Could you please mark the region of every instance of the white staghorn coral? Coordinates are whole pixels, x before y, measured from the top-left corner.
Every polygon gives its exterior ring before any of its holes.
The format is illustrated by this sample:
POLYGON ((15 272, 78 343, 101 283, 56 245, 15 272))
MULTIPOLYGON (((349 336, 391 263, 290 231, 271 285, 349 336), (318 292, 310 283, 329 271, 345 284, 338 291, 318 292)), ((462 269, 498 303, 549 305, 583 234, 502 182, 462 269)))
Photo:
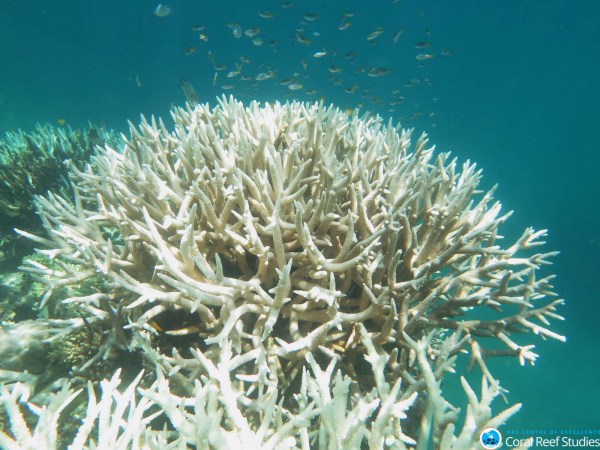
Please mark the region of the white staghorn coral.
MULTIPOLYGON (((22 383, 0 388, 0 399, 6 410, 10 432, 0 430, 0 445, 9 450, 67 448, 71 450, 103 448, 130 449, 208 448, 213 449, 240 448, 261 450, 298 448, 357 449, 364 441, 370 449, 390 448, 395 449, 430 448, 430 427, 439 425, 440 419, 445 419, 438 448, 449 449, 472 449, 478 440, 478 431, 501 424, 522 406, 518 404, 491 418, 490 402, 499 394, 499 385, 488 386, 486 378, 482 377, 482 397, 480 401, 465 380, 461 380, 469 399, 465 423, 458 437, 454 436, 455 423, 447 417, 454 419, 458 412, 446 412, 447 404, 439 394, 439 388, 430 390, 427 411, 422 422, 422 435, 418 443, 403 433, 399 421, 405 419, 417 396, 417 391, 402 392, 402 378, 397 379, 393 386, 383 380, 371 392, 351 396, 353 381, 338 370, 334 374, 335 358, 324 371, 311 355, 307 355, 308 367, 303 371, 301 385, 294 397, 294 412, 284 406, 276 386, 272 386, 256 397, 256 403, 249 408, 239 389, 234 388, 235 382, 231 367, 237 363, 228 341, 218 363, 214 364, 198 351, 194 351, 194 359, 207 370, 207 375, 194 380, 189 396, 178 396, 158 366, 156 380, 147 388, 140 388, 141 373, 127 386, 121 387, 120 371, 100 383, 101 395, 97 401, 92 383, 88 382, 87 391, 88 397, 75 436, 67 436, 63 433, 59 446, 58 429, 62 411, 68 409, 83 390, 74 391, 68 381, 62 381, 56 393, 50 394, 41 407, 29 400, 32 390, 22 383), (31 431, 24 418, 22 404, 36 416, 31 431), (151 425, 169 422, 173 430, 151 425), (435 412, 436 402, 443 404, 442 415, 435 412)), ((410 340, 421 360, 429 340, 425 338, 418 343, 410 340)), ((373 363, 371 376, 380 377, 381 368, 373 363)), ((373 354, 375 346, 368 336, 365 341, 373 354)), ((426 382, 437 383, 432 375, 426 382)))
POLYGON ((106 147, 86 170, 73 172, 73 200, 54 194, 38 199, 38 209, 49 236, 29 236, 47 248, 39 251, 58 261, 62 271, 37 265, 26 268, 49 284, 48 302, 56 288, 96 276, 105 280, 98 293, 69 299, 96 326, 105 326, 104 346, 80 370, 92 366, 118 348, 141 352, 182 395, 202 400, 204 406, 219 403, 221 410, 210 417, 232 434, 216 435, 213 427, 200 437, 188 438, 182 413, 178 413, 173 394, 150 398, 165 411, 172 427, 189 444, 241 441, 258 445, 340 448, 426 448, 470 448, 482 426, 500 423, 519 408, 512 407, 494 418, 488 411, 491 400, 502 391, 484 362, 488 356, 503 355, 534 363, 533 345, 513 336, 529 332, 563 340, 547 327, 549 318, 563 319, 554 312, 562 300, 552 300, 551 276, 539 277, 538 271, 554 253, 531 253, 545 233, 529 229, 507 249, 497 245, 497 228, 507 219, 490 192, 480 195, 477 188, 481 173, 468 161, 460 169, 447 153, 435 154, 423 135, 411 148, 410 132, 383 125, 379 118, 350 116, 332 107, 295 103, 244 106, 232 99, 222 99, 212 111, 207 105, 173 111, 175 130, 170 133, 162 122, 143 120, 139 130, 134 127, 122 153, 106 147), (466 425, 457 436, 453 435, 459 412, 444 400, 439 385, 446 373, 454 370, 456 354, 465 350, 483 372, 482 400, 478 401, 467 383, 463 384, 469 400, 466 425), (483 320, 476 313, 484 308, 494 313, 483 320), (505 346, 485 345, 492 340, 505 346))

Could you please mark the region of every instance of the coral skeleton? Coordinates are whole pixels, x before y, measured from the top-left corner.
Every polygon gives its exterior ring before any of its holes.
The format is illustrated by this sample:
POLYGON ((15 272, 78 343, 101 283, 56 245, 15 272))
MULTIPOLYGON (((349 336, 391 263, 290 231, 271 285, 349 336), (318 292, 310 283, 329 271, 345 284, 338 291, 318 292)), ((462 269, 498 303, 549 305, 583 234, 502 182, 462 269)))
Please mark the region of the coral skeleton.
MULTIPOLYGON (((498 229, 508 218, 490 192, 478 191, 481 171, 468 161, 461 165, 447 153, 435 153, 424 134, 411 146, 411 131, 384 124, 379 117, 351 115, 323 104, 285 103, 243 105, 232 98, 221 98, 214 109, 206 105, 173 109, 174 131, 152 118, 131 129, 121 149, 104 146, 85 168, 72 167, 70 195, 55 192, 36 199, 46 236, 20 232, 37 242, 39 252, 54 260, 53 269, 37 261, 23 268, 48 285, 44 306, 60 301, 76 306, 83 320, 69 323, 69 330, 87 326, 102 330, 102 346, 75 372, 82 373, 120 351, 140 353, 150 370, 119 391, 119 375, 103 382, 100 400, 89 386, 87 408, 71 448, 242 448, 409 448, 471 449, 484 428, 501 425, 521 407, 518 403, 493 415, 491 401, 505 392, 487 366, 488 357, 512 357, 522 365, 536 362, 531 335, 565 340, 548 326, 562 300, 555 297, 550 276, 539 273, 556 252, 537 252, 546 232, 527 228, 516 242, 501 247, 498 229), (461 383, 468 401, 464 415, 444 398, 440 382, 467 363, 481 370, 480 398, 463 377, 461 383), (57 299, 59 288, 96 278, 102 281, 94 294, 57 299)), ((6 443, 28 442, 40 426, 48 426, 45 439, 53 443, 57 414, 74 396, 65 382, 55 400, 42 407, 26 402, 39 418, 33 432, 25 431, 18 402, 24 383, 7 383, 2 394, 12 431, 0 435, 6 443)))

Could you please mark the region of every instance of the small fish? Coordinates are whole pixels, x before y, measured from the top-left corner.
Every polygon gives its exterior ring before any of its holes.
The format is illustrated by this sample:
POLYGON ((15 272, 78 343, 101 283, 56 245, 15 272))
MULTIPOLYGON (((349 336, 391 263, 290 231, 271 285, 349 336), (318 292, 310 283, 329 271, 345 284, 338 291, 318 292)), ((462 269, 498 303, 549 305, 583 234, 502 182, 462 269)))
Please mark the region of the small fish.
POLYGON ((269 11, 263 10, 258 13, 258 15, 262 18, 266 19, 270 19, 274 18, 274 14, 273 13, 269 11))
POLYGON ((228 85, 223 85, 222 88, 224 90, 230 90, 235 88, 235 86, 230 84, 226 84, 228 85))
POLYGON ((294 3, 290 1, 285 1, 281 3, 280 6, 285 9, 292 8, 294 5, 294 3))
POLYGON ((356 57, 358 54, 358 52, 354 51, 350 51, 345 54, 344 57, 348 59, 352 59, 356 57))
POLYGON ((308 45, 312 42, 304 36, 298 32, 295 35, 295 40, 300 43, 306 45, 308 45))
POLYGON ((338 30, 342 30, 341 31, 345 30, 351 26, 353 24, 350 22, 345 21, 347 22, 343 22, 338 26, 338 30))
POLYGON ((400 30, 396 31, 393 36, 392 41, 395 44, 397 44, 400 38, 404 32, 403 28, 402 30, 401 28, 400 30))
POLYGON ((185 55, 188 56, 192 55, 196 52, 196 48, 192 46, 185 49, 185 55))
POLYGON ((316 90, 308 90, 307 89, 306 94, 310 95, 314 95, 318 93, 317 92, 316 90))
POLYGON ((355 14, 355 12, 351 11, 345 11, 343 12, 342 13, 342 17, 346 18, 350 18, 354 16, 355 14))
POLYGON ((240 71, 238 70, 233 70, 235 71, 231 71, 227 74, 227 78, 233 78, 238 76, 239 74, 240 76, 240 71))
POLYGON ((198 96, 192 84, 187 80, 182 78, 180 81, 180 86, 183 92, 187 102, 193 107, 197 106, 198 102, 198 96))
POLYGON ((448 49, 443 49, 441 52, 442 55, 445 56, 449 56, 453 55, 453 54, 452 50, 448 49))
POLYGON ((352 85, 352 86, 345 88, 344 91, 349 94, 354 94, 358 88, 358 86, 356 85, 352 85))
POLYGON ((241 38, 241 37, 243 33, 242 29, 240 25, 236 23, 229 23, 228 26, 231 29, 233 37, 237 39, 241 38))
POLYGON ((369 70, 368 75, 368 76, 373 77, 378 77, 386 75, 390 73, 392 69, 384 68, 373 68, 369 70))
POLYGON ((252 38, 259 34, 261 32, 261 28, 252 28, 244 31, 244 34, 249 37, 252 38))
POLYGON ((263 81, 274 77, 275 76, 275 72, 273 71, 269 71, 265 72, 262 72, 258 74, 255 78, 257 81, 263 81))
POLYGON ((200 31, 204 30, 205 26, 200 24, 194 24, 196 25, 192 25, 191 29, 195 32, 200 32, 200 31))
POLYGON ((311 12, 304 14, 304 19, 308 21, 314 21, 318 19, 319 18, 319 14, 311 12))
POLYGON ((415 45, 416 48, 426 48, 431 46, 431 42, 417 42, 415 45))
POLYGON ((295 82, 287 85, 289 90, 295 91, 298 90, 302 90, 304 86, 300 83, 295 82))
POLYGON ((343 69, 342 68, 338 66, 333 65, 328 67, 328 71, 335 74, 337 73, 341 73, 343 69))
POLYGON ((162 4, 158 4, 152 13, 156 16, 160 18, 166 17, 173 14, 173 12, 171 8, 162 4))
POLYGON ((312 56, 315 58, 322 58, 328 55, 328 51, 325 49, 321 50, 323 51, 315 52, 312 56))
POLYGON ((384 28, 382 27, 377 27, 373 32, 368 35, 366 39, 369 41, 373 41, 374 40, 384 32, 384 28))
POLYGON ((140 75, 136 75, 135 80, 136 87, 141 88, 143 85, 143 80, 141 76, 140 75))
POLYGON ((423 53, 416 55, 416 59, 420 61, 428 60, 433 58, 433 54, 427 53, 423 53))
POLYGON ((246 57, 244 56, 240 56, 240 58, 239 58, 242 63, 246 64, 250 64, 250 60, 246 57))
POLYGON ((264 42, 262 38, 258 37, 252 40, 252 43, 256 46, 262 46, 264 42))
POLYGON ((87 138, 90 142, 91 143, 95 145, 103 145, 104 141, 96 128, 90 128, 87 132, 86 134, 87 138))
POLYGON ((199 40, 206 42, 208 41, 208 39, 207 35, 203 34, 204 33, 199 33, 198 36, 199 40))
POLYGON ((56 119, 58 120, 56 121, 59 126, 64 126, 66 122, 67 121, 63 118, 58 118, 60 119, 56 119))

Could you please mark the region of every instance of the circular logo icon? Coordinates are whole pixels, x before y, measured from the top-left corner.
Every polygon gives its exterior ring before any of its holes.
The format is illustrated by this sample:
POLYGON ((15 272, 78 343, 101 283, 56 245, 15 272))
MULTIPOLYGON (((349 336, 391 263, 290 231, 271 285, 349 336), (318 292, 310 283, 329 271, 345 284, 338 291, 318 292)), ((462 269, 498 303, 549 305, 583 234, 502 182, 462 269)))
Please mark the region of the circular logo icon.
POLYGON ((494 450, 500 447, 502 443, 502 436, 498 429, 492 428, 487 428, 481 432, 480 437, 480 443, 484 449, 494 450))

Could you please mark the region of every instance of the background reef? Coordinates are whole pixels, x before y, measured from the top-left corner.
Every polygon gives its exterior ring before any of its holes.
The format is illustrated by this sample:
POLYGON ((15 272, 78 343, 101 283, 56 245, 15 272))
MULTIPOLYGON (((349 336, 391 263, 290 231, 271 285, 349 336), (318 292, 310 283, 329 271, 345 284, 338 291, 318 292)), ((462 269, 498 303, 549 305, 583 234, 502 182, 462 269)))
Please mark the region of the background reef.
MULTIPOLYGON (((526 405, 510 425, 517 427, 598 427, 598 388, 590 384, 600 369, 596 320, 598 314, 597 289, 600 214, 597 207, 600 193, 596 175, 599 161, 595 128, 600 118, 598 86, 600 57, 591 46, 600 40, 600 6, 584 0, 547 2, 411 2, 373 1, 367 11, 363 2, 347 1, 343 7, 356 13, 352 19, 357 35, 332 36, 361 51, 373 53, 373 64, 387 63, 383 54, 402 63, 402 69, 376 80, 390 92, 398 86, 405 91, 405 102, 390 113, 388 105, 369 105, 369 109, 429 133, 434 142, 464 159, 470 158, 485 170, 484 182, 500 182, 497 194, 506 210, 515 209, 518 213, 508 225, 505 234, 509 241, 526 225, 550 229, 549 248, 562 250, 552 270, 561 275, 556 288, 568 301, 564 313, 568 319, 558 331, 569 336, 566 346, 551 341, 539 348, 542 358, 534 365, 516 373, 500 360, 495 369, 510 390, 510 395, 526 405), (444 59, 439 53, 420 67, 415 60, 414 43, 430 39, 438 52, 449 47, 453 54, 444 59), (387 30, 377 48, 365 43, 365 35, 379 25, 387 30), (407 29, 396 47, 390 41, 395 29, 407 29), (403 85, 412 78, 431 81, 408 89, 403 85)), ((33 129, 35 123, 55 123, 59 118, 80 129, 90 121, 120 130, 140 113, 165 115, 170 104, 184 102, 178 85, 182 76, 194 84, 202 100, 211 100, 221 92, 220 85, 212 86, 213 67, 206 55, 209 49, 224 61, 240 57, 226 23, 249 17, 258 26, 262 20, 242 2, 227 4, 172 1, 173 16, 160 19, 151 14, 155 4, 134 2, 96 2, 89 5, 7 1, 0 15, 0 44, 9 69, 0 72, 0 131, 33 129), (206 24, 207 43, 189 30, 196 23, 206 24), (196 55, 185 56, 185 48, 195 45, 196 55), (143 77, 142 87, 136 87, 136 75, 143 77)), ((320 14, 319 31, 339 26, 338 2, 305 2, 299 14, 313 10, 320 14)), ((314 84, 327 93, 324 100, 352 109, 360 99, 330 88, 326 73, 314 76, 314 84)), ((299 20, 283 15, 278 3, 263 2, 278 15, 276 24, 282 33, 293 34, 299 20)), ((269 101, 290 94, 288 88, 261 84, 252 98, 269 101)), ((292 53, 277 54, 280 66, 295 64, 322 48, 315 43, 300 57, 292 53)), ((263 49, 245 42, 244 55, 257 62, 264 57, 263 49)), ((302 100, 312 99, 303 90, 292 94, 302 100)))

